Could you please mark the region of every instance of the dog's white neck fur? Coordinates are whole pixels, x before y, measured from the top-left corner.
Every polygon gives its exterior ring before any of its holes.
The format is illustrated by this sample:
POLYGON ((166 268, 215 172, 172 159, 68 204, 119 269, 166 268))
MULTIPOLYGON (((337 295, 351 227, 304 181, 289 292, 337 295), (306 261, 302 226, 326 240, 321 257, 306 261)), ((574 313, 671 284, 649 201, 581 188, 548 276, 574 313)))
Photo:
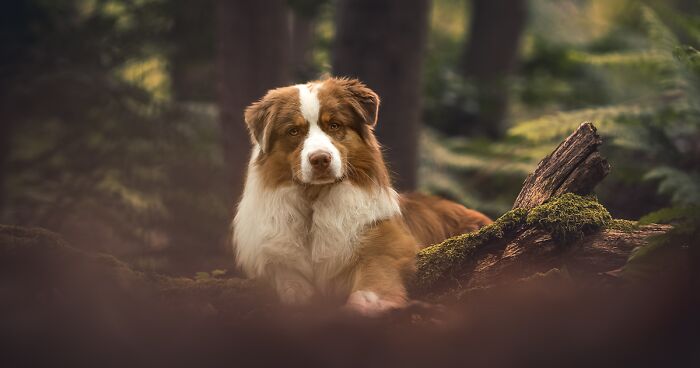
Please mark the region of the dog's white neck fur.
POLYGON ((321 268, 335 269, 351 260, 363 229, 378 221, 400 215, 398 195, 392 187, 361 188, 346 181, 327 186, 313 202, 305 198, 300 185, 292 185, 271 189, 265 188, 255 160, 260 150, 255 146, 249 166, 244 192, 233 223, 235 249, 238 263, 249 276, 255 277, 264 276, 267 266, 271 264, 285 264, 301 272, 311 280, 325 277, 317 274, 321 268))
MULTIPOLYGON (((293 270, 320 290, 326 289, 330 280, 354 259, 359 241, 365 228, 379 221, 400 215, 398 195, 391 187, 376 186, 369 188, 358 187, 346 180, 325 187, 316 199, 310 200, 303 195, 301 186, 294 184, 273 189, 265 188, 256 159, 262 150, 256 145, 251 156, 243 195, 233 222, 234 246, 238 263, 250 277, 268 277, 276 269, 293 270)), ((318 127, 318 100, 315 96, 315 87, 309 88, 305 85, 299 87, 302 112, 311 125, 312 129, 318 129, 321 133, 310 131, 304 144, 304 149, 318 143, 311 138, 323 134, 338 155, 332 158, 342 165, 340 156, 332 142, 318 127)))
POLYGON ((325 151, 331 155, 330 169, 332 174, 335 179, 340 179, 343 174, 343 169, 341 157, 339 150, 333 144, 331 138, 319 127, 319 120, 320 102, 317 95, 319 87, 318 84, 311 83, 309 84, 301 84, 296 86, 299 91, 300 109, 304 118, 309 124, 309 128, 308 133, 304 141, 301 153, 301 171, 302 181, 314 184, 323 184, 314 182, 313 177, 313 170, 309 158, 312 153, 319 151, 325 151))

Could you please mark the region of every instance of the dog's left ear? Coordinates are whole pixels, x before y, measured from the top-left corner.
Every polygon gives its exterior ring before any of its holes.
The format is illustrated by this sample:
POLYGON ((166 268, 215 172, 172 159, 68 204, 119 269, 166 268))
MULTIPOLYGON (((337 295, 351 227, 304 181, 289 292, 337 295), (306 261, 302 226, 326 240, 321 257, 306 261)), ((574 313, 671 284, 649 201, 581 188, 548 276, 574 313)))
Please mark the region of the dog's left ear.
POLYGON ((373 128, 377 123, 380 100, 377 94, 363 83, 356 79, 342 79, 341 82, 349 92, 351 96, 351 104, 353 108, 366 124, 373 128))

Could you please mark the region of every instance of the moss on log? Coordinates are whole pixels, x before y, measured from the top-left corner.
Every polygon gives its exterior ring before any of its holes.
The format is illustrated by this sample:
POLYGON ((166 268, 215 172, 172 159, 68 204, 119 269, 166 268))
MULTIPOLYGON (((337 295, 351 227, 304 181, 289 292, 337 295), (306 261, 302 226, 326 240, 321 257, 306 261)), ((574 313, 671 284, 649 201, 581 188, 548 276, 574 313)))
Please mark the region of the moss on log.
MULTIPOLYGON (((670 229, 669 225, 652 225, 640 226, 632 221, 611 219, 607 221, 584 218, 580 222, 547 220, 544 227, 537 219, 541 218, 522 213, 523 209, 515 209, 493 223, 496 227, 508 229, 502 233, 494 229, 486 227, 474 233, 458 236, 424 249, 418 255, 416 276, 412 285, 413 294, 418 297, 435 297, 461 289, 489 286, 522 278, 540 272, 545 272, 553 268, 566 268, 575 276, 583 278, 598 278, 602 273, 618 269, 625 264, 633 249, 648 244, 650 237, 663 234, 670 229), (564 241, 561 237, 562 233, 567 234, 564 241)), ((598 207, 598 202, 582 197, 580 205, 598 207)))
POLYGON ((611 223, 612 217, 604 206, 599 203, 592 197, 582 197, 572 193, 568 193, 552 199, 530 210, 526 219, 526 226, 543 230, 550 234, 553 239, 562 243, 570 242, 581 238, 586 234, 591 233, 604 227, 611 223))
POLYGON ((556 243, 563 246, 606 227, 614 221, 608 211, 594 197, 584 197, 568 192, 528 211, 519 207, 510 211, 489 225, 475 232, 454 237, 419 251, 417 258, 417 272, 412 288, 419 293, 427 293, 443 284, 461 285, 472 270, 475 263, 482 255, 504 247, 526 229, 537 230, 548 235, 556 243))
POLYGON ((496 246, 510 234, 520 228, 526 219, 527 211, 520 209, 515 209, 508 212, 492 223, 475 232, 464 234, 450 238, 438 244, 427 247, 420 251, 417 256, 417 272, 410 288, 415 292, 426 293, 434 286, 449 279, 457 281, 464 272, 463 267, 469 262, 476 257, 478 252, 483 250, 488 246, 496 246))

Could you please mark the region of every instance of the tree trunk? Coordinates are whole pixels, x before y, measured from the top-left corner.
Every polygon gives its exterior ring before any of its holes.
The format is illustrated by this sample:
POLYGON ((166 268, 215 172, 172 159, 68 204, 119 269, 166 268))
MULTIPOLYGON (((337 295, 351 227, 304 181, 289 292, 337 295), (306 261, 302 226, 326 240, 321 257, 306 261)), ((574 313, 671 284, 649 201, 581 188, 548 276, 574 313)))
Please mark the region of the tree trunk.
MULTIPOLYGON (((6 184, 8 167, 7 169, 10 153, 10 137, 12 133, 10 123, 6 121, 2 121, 0 124, 0 220, 4 220, 4 212, 6 204, 6 184)), ((1 116, 8 116, 2 113, 3 110, 0 107, 0 112, 1 116)))
POLYGON ((378 138, 385 148, 386 156, 396 187, 400 190, 412 190, 416 188, 418 136, 421 119, 421 72, 429 9, 427 0, 404 1, 400 0, 341 0, 337 7, 337 30, 332 60, 334 75, 359 78, 380 95, 381 103, 377 132, 378 138))
POLYGON ((463 126, 463 131, 468 135, 473 132, 484 133, 489 136, 495 138, 501 137, 505 130, 504 121, 508 109, 509 77, 516 65, 520 41, 525 28, 527 16, 527 0, 506 0, 502 1, 480 0, 472 0, 472 17, 469 37, 464 49, 463 74, 475 82, 477 89, 477 103, 479 109, 474 127, 463 126))
POLYGON ((170 42, 173 50, 170 56, 170 72, 172 83, 172 90, 174 98, 179 101, 211 101, 215 99, 215 66, 213 62, 215 55, 215 33, 216 25, 211 22, 214 15, 215 2, 211 0, 188 1, 184 0, 175 0, 169 5, 173 15, 174 22, 170 38, 170 42))
POLYGON ((218 100, 225 161, 228 168, 231 200, 236 201, 241 194, 244 174, 249 156, 250 141, 243 118, 243 112, 246 106, 262 97, 268 89, 282 86, 289 83, 288 73, 289 33, 286 2, 282 0, 237 1, 219 0, 217 4, 218 67, 218 100))
POLYGON ((301 81, 307 81, 317 78, 317 72, 314 68, 312 61, 312 54, 314 39, 314 32, 316 23, 313 17, 296 12, 292 12, 291 17, 291 62, 294 79, 301 81))

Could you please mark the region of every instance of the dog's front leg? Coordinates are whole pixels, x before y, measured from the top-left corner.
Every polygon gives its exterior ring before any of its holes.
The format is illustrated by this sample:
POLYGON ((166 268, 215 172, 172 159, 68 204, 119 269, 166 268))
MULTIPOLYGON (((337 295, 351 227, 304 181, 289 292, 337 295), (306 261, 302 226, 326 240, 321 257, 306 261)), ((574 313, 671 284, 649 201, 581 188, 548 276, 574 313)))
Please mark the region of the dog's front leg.
POLYGON ((308 304, 315 292, 315 290, 311 282, 299 271, 286 266, 277 265, 271 272, 272 280, 278 296, 283 304, 292 305, 301 305, 308 304))
POLYGON ((379 224, 367 232, 362 243, 359 248, 359 260, 356 266, 353 285, 347 301, 347 308, 368 316, 376 316, 390 310, 404 307, 407 303, 407 293, 404 285, 405 277, 413 271, 417 246, 415 241, 411 236, 406 234, 402 227, 394 221, 388 220, 379 224))
POLYGON ((367 262, 362 262, 357 272, 355 284, 347 301, 346 307, 360 314, 368 316, 378 316, 390 310, 401 308, 406 305, 407 298, 405 289, 399 268, 395 266, 397 260, 385 257, 380 257, 367 262))

